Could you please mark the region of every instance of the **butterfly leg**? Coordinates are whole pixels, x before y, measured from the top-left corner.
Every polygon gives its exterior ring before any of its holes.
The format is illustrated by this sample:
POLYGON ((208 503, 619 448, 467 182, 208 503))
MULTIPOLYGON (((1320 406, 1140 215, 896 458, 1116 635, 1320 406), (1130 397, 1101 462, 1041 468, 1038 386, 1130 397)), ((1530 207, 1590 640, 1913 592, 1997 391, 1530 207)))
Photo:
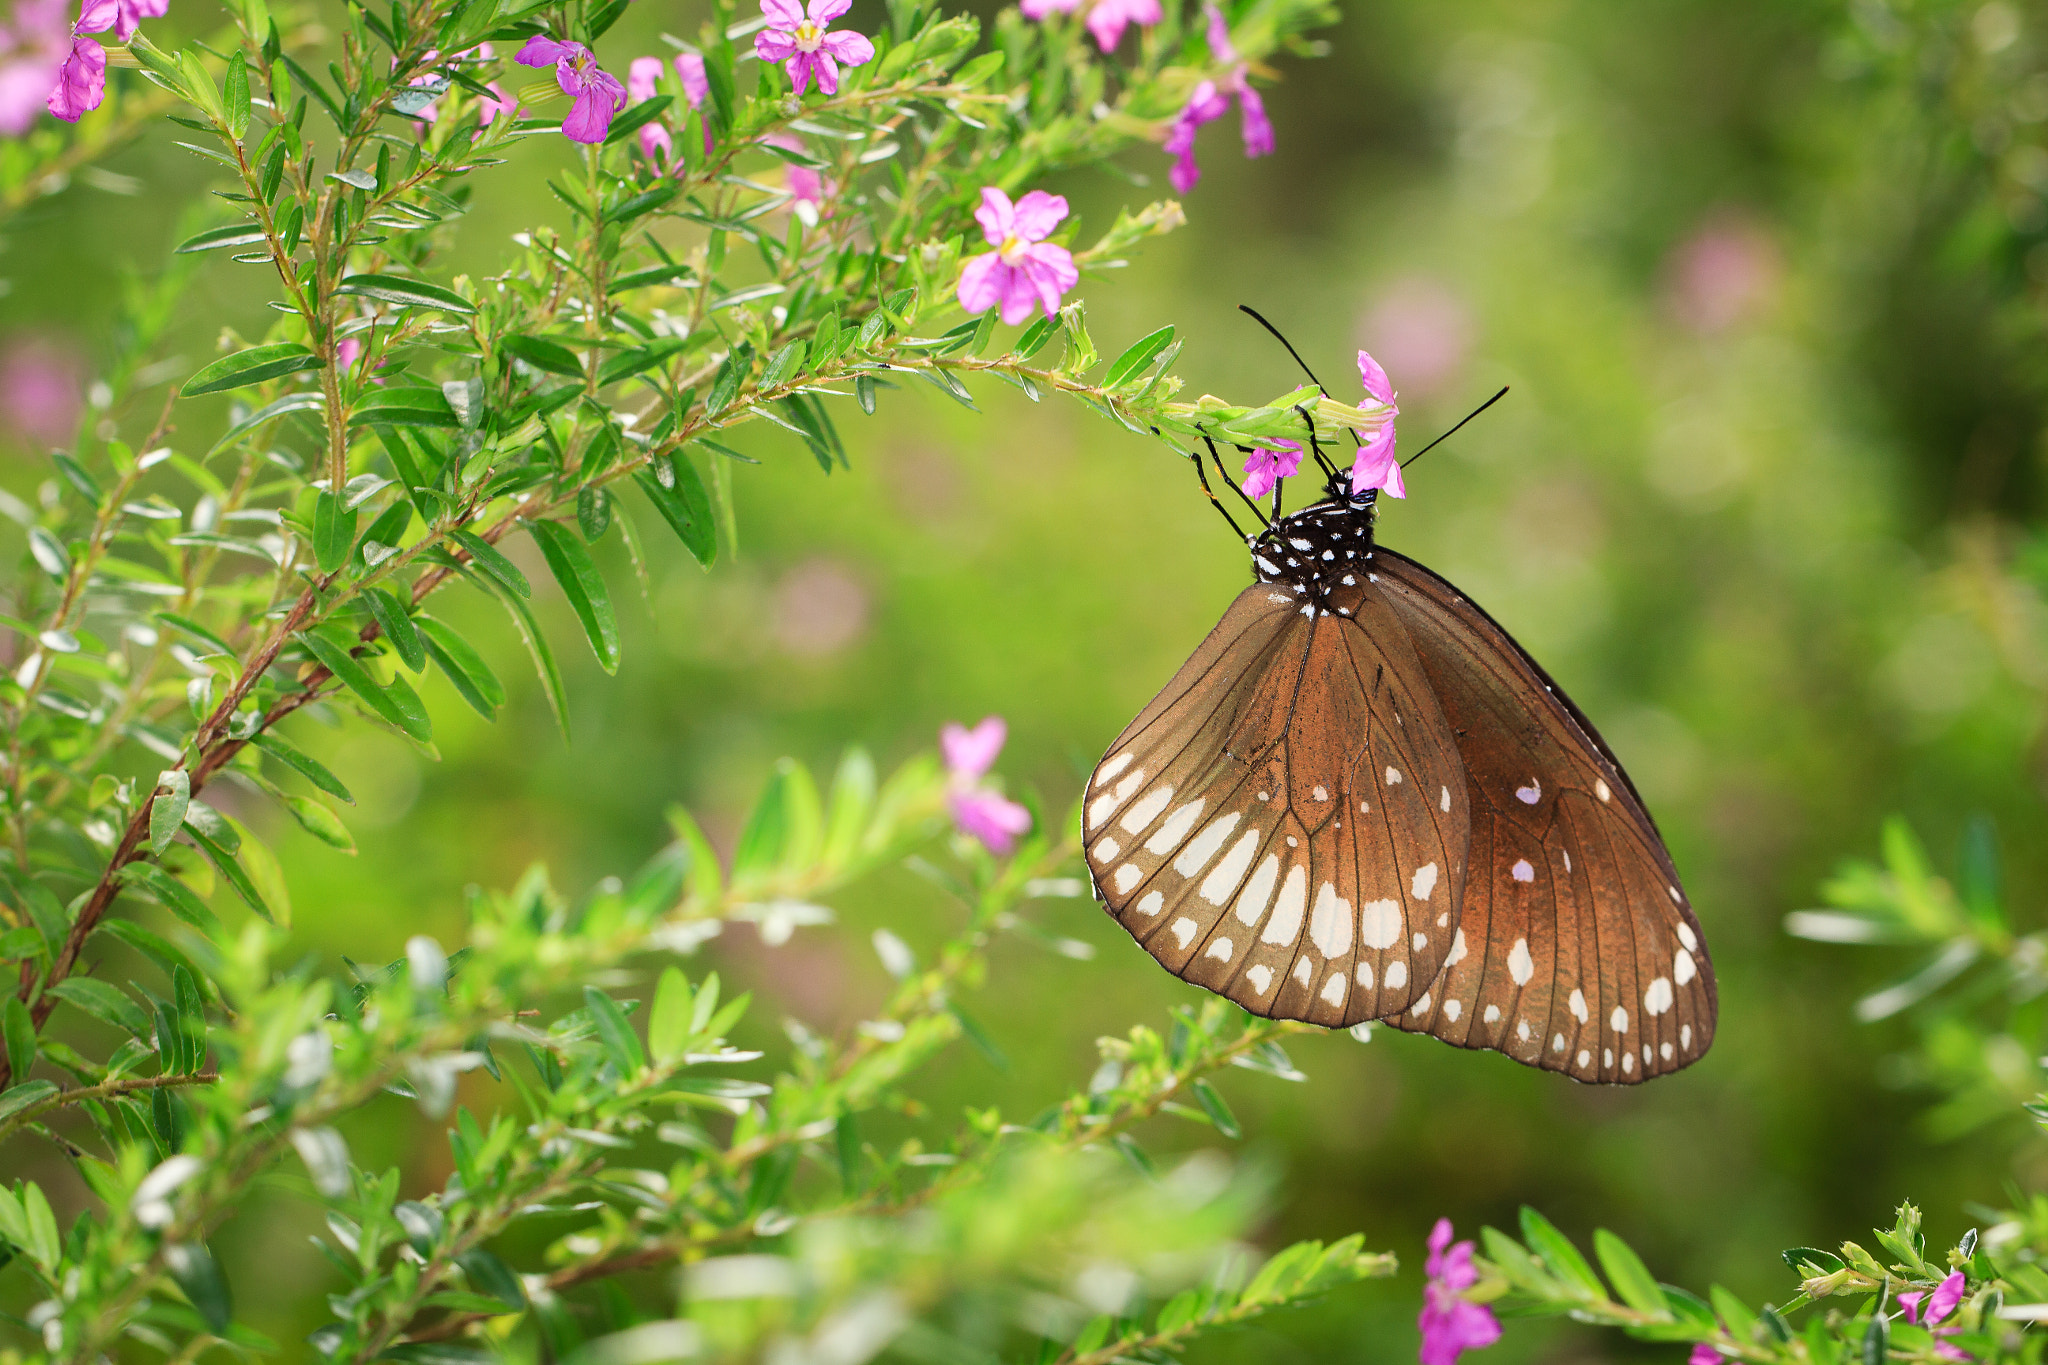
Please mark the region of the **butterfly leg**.
POLYGON ((1311 451, 1316 462, 1328 477, 1334 480, 1338 475, 1338 471, 1332 463, 1323 453, 1320 448, 1312 415, 1303 406, 1296 404, 1295 409, 1304 419, 1311 451))
MULTIPOLYGON (((1205 433, 1203 439, 1212 460, 1220 475, 1259 520, 1264 524, 1268 524, 1265 515, 1256 502, 1245 494, 1241 486, 1230 475, 1220 459, 1220 455, 1215 444, 1205 433)), ((1196 460, 1199 466, 1199 456, 1195 456, 1196 460)), ((1207 485, 1205 479, 1204 485, 1206 491, 1207 485)))
MULTIPOLYGON (((1249 542, 1250 538, 1246 536, 1225 507, 1215 496, 1207 480, 1199 452, 1189 452, 1187 456, 1193 465, 1204 494, 1216 509, 1225 519, 1239 539, 1249 542)), ((1153 428, 1154 435, 1161 435, 1157 428, 1153 428)))

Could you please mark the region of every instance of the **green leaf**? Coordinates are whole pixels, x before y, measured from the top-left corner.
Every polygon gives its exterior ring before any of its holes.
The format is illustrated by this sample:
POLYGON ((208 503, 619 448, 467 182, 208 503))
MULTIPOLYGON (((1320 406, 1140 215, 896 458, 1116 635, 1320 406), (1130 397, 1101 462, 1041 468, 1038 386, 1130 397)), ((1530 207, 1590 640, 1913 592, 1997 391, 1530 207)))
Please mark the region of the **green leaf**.
POLYGON ((623 1076, 633 1076, 645 1067, 646 1059, 640 1044, 624 1014, 609 995, 593 986, 585 986, 583 995, 596 1027, 599 1040, 613 1064, 623 1076))
POLYGON ((660 115, 672 101, 672 96, 658 95, 632 105, 615 117, 603 144, 608 146, 624 140, 642 126, 660 115))
POLYGON ((357 509, 344 506, 344 497, 331 491, 323 491, 317 495, 313 524, 313 544, 317 563, 322 573, 333 574, 345 565, 353 548, 358 519, 357 509))
POLYGON ((414 697, 414 706, 407 708, 397 691, 403 680, 395 678, 392 688, 381 687, 351 653, 357 641, 338 628, 328 624, 312 631, 302 632, 299 637, 316 659, 340 682, 386 720, 412 737, 423 742, 431 738, 431 727, 414 697))
POLYGON ((122 881, 132 887, 140 889, 183 921, 198 929, 208 938, 217 943, 224 940, 223 927, 217 917, 198 895, 166 870, 155 864, 139 862, 122 869, 122 881))
POLYGON ((1601 1266, 1621 1300, 1630 1307, 1654 1317, 1665 1318, 1669 1316, 1662 1291, 1639 1257, 1623 1240, 1603 1228, 1594 1232, 1594 1247, 1601 1266))
POLYGON ((1553 1273, 1580 1297, 1591 1299, 1606 1298, 1606 1290, 1583 1256, 1563 1234, 1533 1208, 1524 1205, 1521 1211, 1521 1225, 1525 1242, 1553 1273))
POLYGON ((534 663, 546 696, 565 742, 571 738, 565 690, 552 650, 526 602, 488 579, 484 579, 512 617, 534 663))
POLYGON ((265 244, 267 238, 261 226, 255 223, 238 223, 206 230, 187 239, 174 249, 174 254, 192 253, 221 248, 237 248, 265 244))
POLYGON ((487 1249, 476 1247, 455 1258, 473 1287, 509 1309, 520 1310, 528 1305, 520 1279, 505 1262, 487 1249))
POLYGON ((611 520, 611 496, 604 488, 587 486, 578 492, 577 519, 579 530, 586 542, 595 543, 603 537, 609 528, 611 520))
POLYGON ((657 986, 648 1026, 648 1048, 657 1061, 666 1064, 680 1058, 689 1039, 692 1004, 691 993, 687 980, 678 968, 672 965, 664 969, 657 986))
POLYGON ((393 645, 405 667, 417 674, 425 667, 426 655, 405 602, 397 594, 383 588, 370 588, 363 599, 386 639, 393 645))
POLYGON ((1141 374, 1173 340, 1175 329, 1169 324, 1149 334, 1122 353, 1112 365, 1102 384, 1104 389, 1113 389, 1141 374))
POLYGON ((623 224, 665 205, 674 199, 679 191, 673 184, 657 187, 630 197, 612 207, 605 215, 607 225, 623 224))
POLYGON ((460 427, 460 421, 442 391, 436 387, 394 385, 375 389, 359 397, 349 415, 351 425, 460 427))
POLYGON ((1242 1136, 1241 1127, 1222 1097, 1206 1079, 1198 1079, 1193 1082, 1192 1089, 1202 1108, 1218 1131, 1224 1136, 1234 1140, 1242 1136))
POLYGON ((745 350, 736 348, 721 365, 706 400, 705 415, 715 417, 734 401, 746 379, 751 360, 742 361, 745 350))
POLYGON ((1840 1257, 1820 1249, 1808 1247, 1792 1247, 1784 1250, 1781 1255, 1786 1263, 1794 1272, 1804 1276, 1809 1265, 1827 1275, 1844 1269, 1844 1263, 1840 1257))
POLYGON ((449 534, 468 554, 478 568, 522 598, 530 598, 532 594, 529 582, 515 564, 492 544, 474 533, 464 530, 454 530, 449 534))
POLYGON ((717 543, 710 499, 691 460, 680 456, 670 456, 667 467, 673 474, 673 486, 665 486, 655 472, 642 470, 634 475, 635 481, 699 564, 709 569, 716 557, 717 543))
POLYGON ((298 772, 319 789, 348 804, 354 805, 353 797, 343 783, 329 770, 273 731, 266 730, 258 733, 251 741, 258 749, 298 772))
POLYGON ((487 719, 494 719, 496 710, 505 704, 506 694, 502 685, 477 651, 457 633, 441 622, 423 615, 415 618, 425 649, 465 701, 487 719))
POLYGON ((576 614, 599 662, 608 673, 616 671, 621 657, 617 624, 605 581, 584 543, 572 532, 557 522, 539 521, 528 525, 549 567, 576 614))
POLYGON ((233 1317, 231 1296, 227 1282, 213 1256, 203 1243, 169 1243, 162 1248, 163 1262, 172 1279, 213 1331, 218 1334, 227 1332, 233 1317))
POLYGON ((4 1038, 5 1051, 11 1074, 17 1080, 26 1078, 38 1058, 38 1043, 35 1025, 26 1004, 16 995, 9 993, 0 1007, 0 1038, 4 1038))
POLYGON ((117 986, 95 978, 74 976, 52 986, 50 994, 137 1038, 147 1039, 152 1026, 149 1015, 129 996, 117 986))
POLYGON ((581 379, 586 377, 582 362, 575 352, 555 341, 540 337, 523 335, 509 335, 500 339, 499 349, 532 366, 546 372, 581 379))
POLYGON ((401 277, 358 272, 345 278, 335 291, 340 294, 366 297, 395 306, 431 308, 464 315, 474 315, 476 307, 456 292, 441 286, 401 277))
POLYGON ((0 1093, 0 1121, 4 1121, 35 1104, 59 1093, 60 1087, 54 1082, 43 1079, 35 1079, 11 1086, 4 1093, 0 1093))
POLYGON ((254 882, 226 845, 188 822, 186 833, 244 901, 266 919, 275 922, 276 917, 259 892, 254 882))
POLYGON ((223 109, 227 126, 232 137, 239 143, 246 139, 250 119, 251 99, 244 52, 238 47, 229 58, 224 81, 223 109))
POLYGON ((52 1207, 38 1185, 31 1182, 23 1185, 21 1200, 29 1233, 26 1248, 37 1262, 47 1270, 53 1270, 60 1262, 62 1245, 52 1207))
POLYGON ((150 814, 150 839, 152 852, 160 856, 170 844, 185 821, 190 801, 189 775, 181 768, 163 771, 160 775, 150 814))
POLYGON ((253 347, 215 361, 195 373, 180 390, 180 396, 190 397, 249 386, 296 372, 322 368, 323 361, 304 345, 287 342, 253 347))
POLYGON ((346 826, 337 814, 316 798, 296 795, 283 795, 282 800, 288 811, 307 832, 331 846, 351 855, 357 853, 357 847, 346 826))

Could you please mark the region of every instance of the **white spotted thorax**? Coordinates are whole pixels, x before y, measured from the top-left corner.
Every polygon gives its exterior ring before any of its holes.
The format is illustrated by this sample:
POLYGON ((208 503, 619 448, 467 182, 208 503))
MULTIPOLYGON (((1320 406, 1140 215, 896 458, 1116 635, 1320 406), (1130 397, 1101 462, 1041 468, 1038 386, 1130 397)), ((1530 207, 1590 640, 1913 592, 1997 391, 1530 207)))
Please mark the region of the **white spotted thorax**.
POLYGON ((1248 539, 1256 580, 1284 588, 1300 598, 1304 615, 1351 615, 1349 606, 1329 606, 1329 595, 1337 588, 1354 586, 1361 575, 1370 573, 1377 489, 1352 498, 1334 479, 1330 489, 1332 500, 1319 503, 1275 521, 1260 534, 1248 539))

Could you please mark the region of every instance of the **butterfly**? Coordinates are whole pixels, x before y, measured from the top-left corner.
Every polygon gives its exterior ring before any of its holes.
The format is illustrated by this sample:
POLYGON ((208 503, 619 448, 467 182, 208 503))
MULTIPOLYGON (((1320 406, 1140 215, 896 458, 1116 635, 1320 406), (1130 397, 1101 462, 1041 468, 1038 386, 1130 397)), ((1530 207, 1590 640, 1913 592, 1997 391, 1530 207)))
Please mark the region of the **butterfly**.
POLYGON ((1593 1083, 1629 1084, 1684 1068, 1707 1051, 1718 1018, 1715 979, 1698 924, 1655 823, 1611 748, 1541 666, 1480 607, 1426 567, 1376 543, 1377 487, 1358 492, 1315 448, 1328 477, 1323 500, 1283 518, 1276 486, 1271 520, 1249 543, 1254 578, 1187 662, 1106 751, 1083 793, 1083 844, 1096 893, 1111 915, 1168 970, 1259 1015, 1336 1027, 1378 1021, 1593 1083))

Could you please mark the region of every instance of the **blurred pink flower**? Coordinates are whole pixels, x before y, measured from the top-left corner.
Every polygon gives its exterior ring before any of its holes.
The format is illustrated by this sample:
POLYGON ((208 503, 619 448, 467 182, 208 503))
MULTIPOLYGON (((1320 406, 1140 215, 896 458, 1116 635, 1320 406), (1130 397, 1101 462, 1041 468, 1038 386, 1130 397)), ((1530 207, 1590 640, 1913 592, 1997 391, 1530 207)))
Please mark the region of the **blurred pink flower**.
POLYGON ((1033 190, 1014 203, 997 187, 985 187, 975 216, 995 250, 972 257, 964 265, 956 296, 968 313, 977 315, 1000 303, 1003 323, 1015 325, 1041 307, 1046 317, 1057 313, 1062 295, 1078 283, 1078 270, 1068 249, 1044 241, 1069 212, 1066 198, 1033 190))
MULTIPOLYGON (((1147 27, 1160 23, 1163 16, 1158 0, 1097 0, 1090 5, 1086 24, 1104 53, 1114 50, 1127 26, 1132 23, 1147 27)), ((1082 0, 1021 0, 1020 10, 1026 18, 1041 21, 1052 13, 1072 13, 1081 7, 1082 0)))
POLYGON ((1193 151, 1197 131, 1202 125, 1225 116, 1233 98, 1239 103, 1244 151, 1247 158, 1268 155, 1274 148, 1274 132, 1258 92, 1249 84, 1247 64, 1238 59, 1223 13, 1212 3, 1206 7, 1209 46, 1216 60, 1232 67, 1221 83, 1204 79, 1196 88, 1170 130, 1164 149, 1175 158, 1169 177, 1177 192, 1188 193, 1201 179, 1193 151))
POLYGON ((72 350, 41 339, 24 338, 11 341, 0 351, 0 419, 25 441, 40 445, 64 441, 72 435, 81 410, 83 367, 79 358, 72 350))
POLYGON ((1706 1343, 1696 1343, 1689 1355, 1687 1365, 1719 1365, 1724 1358, 1718 1349, 1706 1343))
POLYGON ((774 589, 772 631, 777 643, 790 655, 820 660, 853 646, 865 632, 871 613, 871 593, 849 567, 832 559, 817 556, 794 565, 780 580, 774 589))
MULTIPOLYGON (((517 114, 516 102, 506 97, 500 84, 494 81, 486 85, 491 97, 478 99, 478 118, 480 126, 488 127, 499 114, 517 114)), ((492 60, 496 55, 492 43, 484 42, 457 55, 455 60, 471 59, 492 60)), ((438 121, 440 111, 438 99, 421 109, 414 117, 422 124, 421 132, 438 121)), ((410 84, 414 86, 430 85, 441 78, 430 71, 413 78, 410 84)), ((425 57, 428 62, 439 61, 439 55, 431 51, 425 57)))
MULTIPOLYGON (((785 181, 794 203, 808 203, 815 208, 822 205, 825 195, 837 186, 814 169, 790 163, 785 166, 785 181)), ((801 139, 789 133, 774 133, 764 138, 762 142, 795 152, 806 153, 808 149, 801 139)))
POLYGON ((1768 304, 1776 290, 1783 267, 1777 247, 1762 227, 1747 218, 1724 212, 1705 222, 1675 248, 1666 267, 1671 308, 1682 324, 1701 333, 1717 333, 1752 316, 1768 304))
MULTIPOLYGON (((700 109, 709 97, 710 87, 703 57, 698 53, 683 52, 675 57, 674 64, 686 101, 691 109, 700 109)), ((705 152, 708 158, 714 147, 714 139, 708 111, 701 120, 705 152)))
POLYGON ((1359 325, 1360 338, 1371 337, 1378 348, 1377 354, 1403 372, 1405 389, 1414 397, 1440 392, 1460 375, 1471 350, 1473 325, 1469 308, 1458 294, 1439 280, 1423 276, 1410 276, 1394 281, 1376 300, 1359 325))
POLYGON ((756 35, 756 54, 762 61, 782 63, 796 95, 802 96, 814 74, 821 92, 829 96, 838 92, 838 63, 854 66, 864 65, 875 57, 873 43, 863 35, 846 31, 834 32, 829 29, 830 22, 848 12, 852 0, 811 0, 807 15, 799 0, 761 0, 761 10, 770 19, 770 26, 756 35))
POLYGON ((1502 1333, 1490 1309, 1461 1297, 1479 1278, 1472 1264, 1473 1242, 1452 1243, 1453 1229, 1449 1219, 1439 1219, 1429 1236, 1424 1307, 1417 1321, 1422 1337, 1419 1355, 1421 1365, 1454 1365, 1463 1352, 1492 1345, 1502 1333))
POLYGON ((517 63, 534 68, 555 64, 559 89, 573 98, 572 110, 560 128, 568 139, 585 144, 601 144, 609 131, 613 117, 625 106, 626 90, 617 79, 600 68, 590 50, 582 43, 558 41, 541 34, 529 38, 514 58, 517 63))
POLYGON ((71 47, 57 74, 54 88, 49 91, 45 106, 59 119, 75 123, 83 114, 97 108, 104 99, 106 55, 100 43, 87 35, 113 30, 122 43, 134 36, 142 19, 164 16, 169 0, 84 0, 80 17, 71 25, 71 47))
POLYGON ((951 722, 941 729, 940 746, 949 773, 948 807, 959 830, 975 838, 998 855, 1009 853, 1016 838, 1031 829, 1031 815, 1026 808, 1009 800, 980 782, 994 763, 1008 737, 1006 723, 999 717, 989 716, 971 730, 951 722))
POLYGON ((1279 479, 1293 476, 1301 463, 1304 451, 1299 444, 1291 441, 1279 441, 1276 449, 1253 449, 1244 466, 1243 490, 1251 498, 1260 498, 1270 492, 1279 479))
POLYGON ((1368 397, 1388 409, 1384 423, 1369 437, 1358 451, 1353 465, 1351 486, 1354 496, 1377 487, 1393 497, 1405 498, 1405 487, 1399 462, 1395 458, 1395 419, 1399 413, 1394 391, 1385 371, 1364 349, 1358 351, 1358 362, 1362 383, 1368 397))
POLYGON ((335 349, 335 361, 343 370, 352 369, 363 351, 363 344, 358 338, 350 337, 338 342, 335 349))
POLYGON ((8 18, 0 24, 0 134, 12 136, 25 132, 43 110, 73 45, 66 17, 68 0, 18 0, 8 18))
MULTIPOLYGON (((641 56, 631 60, 626 87, 629 100, 637 103, 656 97, 664 63, 658 56, 641 56)), ((657 118, 642 125, 638 131, 638 139, 643 155, 658 167, 665 168, 674 162, 672 138, 661 120, 657 118)))

